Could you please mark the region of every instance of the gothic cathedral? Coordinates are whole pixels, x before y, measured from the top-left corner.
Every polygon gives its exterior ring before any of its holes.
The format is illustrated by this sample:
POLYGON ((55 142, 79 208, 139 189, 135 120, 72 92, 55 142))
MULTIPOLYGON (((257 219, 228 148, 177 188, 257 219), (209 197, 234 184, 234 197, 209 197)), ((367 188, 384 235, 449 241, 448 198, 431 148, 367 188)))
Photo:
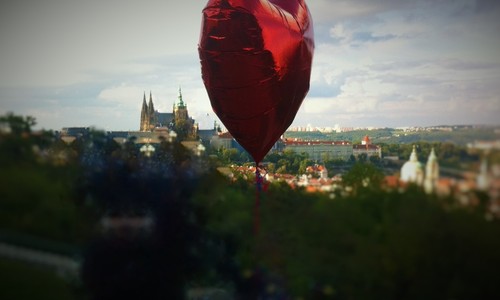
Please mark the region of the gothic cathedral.
POLYGON ((193 119, 189 116, 187 106, 183 101, 181 89, 179 88, 178 102, 173 105, 173 113, 161 113, 155 110, 151 93, 150 91, 149 103, 146 102, 146 97, 145 92, 141 111, 140 131, 147 131, 151 132, 160 129, 166 129, 175 131, 180 139, 196 139, 198 135, 198 126, 193 119))
POLYGON ((146 103, 146 96, 144 92, 144 94, 142 107, 141 112, 140 131, 153 131, 155 128, 157 124, 157 114, 154 108, 154 105, 152 99, 152 95, 150 91, 150 93, 149 104, 146 103))

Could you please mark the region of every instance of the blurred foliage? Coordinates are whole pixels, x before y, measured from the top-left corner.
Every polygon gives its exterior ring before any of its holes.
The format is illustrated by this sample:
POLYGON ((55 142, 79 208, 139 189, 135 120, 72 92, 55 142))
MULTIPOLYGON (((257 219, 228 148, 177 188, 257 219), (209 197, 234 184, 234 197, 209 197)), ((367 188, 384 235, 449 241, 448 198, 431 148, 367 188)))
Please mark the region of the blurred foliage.
MULTIPOLYGON (((240 177, 230 180, 215 170, 222 164, 218 159, 195 156, 178 142, 161 141, 151 157, 145 157, 132 139, 120 145, 98 130, 94 130, 70 143, 63 143, 56 133, 48 132, 35 133, 30 130, 34 120, 11 115, 0 119, 21 129, 0 132, 0 229, 4 232, 26 234, 76 245, 83 250, 82 280, 89 295, 97 299, 182 299, 186 288, 204 286, 221 287, 230 291, 239 299, 491 299, 498 297, 500 257, 500 221, 485 219, 483 205, 463 207, 452 199, 425 194, 419 187, 411 186, 405 191, 385 191, 381 187, 382 174, 377 161, 345 162, 351 166, 344 176, 344 185, 352 188, 351 192, 309 193, 299 187, 293 188, 283 182, 272 182, 260 193, 252 177, 240 177), (97 230, 103 217, 118 218, 150 217, 155 221, 151 231, 106 235, 97 230), (256 232, 257 219, 261 227, 256 232)), ((306 155, 286 151, 281 154, 269 154, 266 158, 269 167, 282 172, 300 172, 311 162, 306 155)), ((426 158, 431 148, 435 147, 440 160, 475 160, 477 154, 464 153, 453 144, 418 143, 420 159, 426 158)), ((386 150, 407 158, 412 148, 401 146, 386 150)), ((228 161, 241 158, 227 151, 221 154, 228 161)), ((17 266, 6 266, 14 272, 28 272, 17 266)), ((341 162, 331 161, 332 166, 337 167, 341 162)))
MULTIPOLYGON (((227 244, 238 245, 233 257, 241 273, 236 277, 242 282, 254 282, 253 287, 270 299, 293 298, 316 299, 490 299, 495 297, 497 290, 500 242, 496 237, 500 232, 499 220, 486 221, 482 211, 465 209, 453 204, 450 199, 441 199, 427 195, 418 188, 413 187, 403 192, 386 192, 373 185, 369 188, 361 187, 353 194, 332 200, 328 195, 307 193, 300 189, 292 189, 284 183, 272 183, 268 191, 262 195, 261 216, 261 229, 258 235, 252 235, 252 219, 251 188, 241 188, 241 182, 227 187, 222 179, 218 191, 213 194, 200 194, 198 200, 206 206, 210 230, 221 235, 227 244)), ((249 286, 240 283, 239 287, 248 293, 244 288, 249 286)), ((361 172, 359 179, 364 178, 365 173, 361 172)))
POLYGON ((282 153, 270 153, 264 157, 264 162, 273 164, 273 169, 274 167, 276 173, 285 174, 304 174, 306 170, 306 167, 314 164, 314 162, 308 157, 307 153, 297 153, 294 151, 289 149, 285 149, 282 153))
POLYGON ((82 225, 89 225, 82 217, 74 200, 72 187, 74 185, 67 173, 59 170, 49 170, 45 168, 12 167, 0 169, 0 210, 0 227, 13 229, 28 233, 65 241, 75 242, 83 235, 86 230, 82 225))
POLYGON ((49 132, 31 133, 31 126, 35 123, 33 118, 25 118, 9 114, 0 120, 7 120, 13 130, 7 133, 0 133, 0 155, 2 162, 2 167, 0 171, 0 229, 7 229, 72 243, 80 243, 91 234, 93 221, 86 212, 85 207, 79 208, 76 199, 76 181, 79 176, 79 167, 71 157, 70 150, 60 143, 56 142, 53 134, 49 132))
POLYGON ((17 136, 21 135, 25 133, 30 133, 33 126, 36 125, 36 119, 31 116, 24 116, 16 115, 10 112, 5 115, 0 117, 0 128, 4 128, 9 130, 13 135, 17 136))
POLYGON ((349 186, 355 190, 358 190, 362 188, 378 188, 382 185, 384 178, 382 171, 377 168, 374 164, 365 162, 359 162, 354 164, 350 171, 342 176, 342 182, 345 186, 349 186))
POLYGON ((24 300, 30 300, 34 299, 43 300, 66 300, 75 299, 72 289, 64 280, 51 272, 37 267, 28 265, 21 262, 16 262, 4 259, 0 259, 0 299, 11 300, 9 299, 24 300))

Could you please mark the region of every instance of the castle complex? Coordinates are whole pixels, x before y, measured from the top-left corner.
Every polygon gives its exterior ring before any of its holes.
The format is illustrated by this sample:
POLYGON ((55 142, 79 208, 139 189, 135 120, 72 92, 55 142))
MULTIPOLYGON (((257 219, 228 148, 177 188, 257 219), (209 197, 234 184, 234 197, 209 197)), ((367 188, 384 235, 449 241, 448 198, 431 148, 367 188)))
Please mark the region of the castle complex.
POLYGON ((141 112, 140 125, 140 132, 151 132, 163 129, 173 130, 181 137, 188 139, 196 139, 198 135, 198 125, 188 114, 187 106, 183 101, 181 89, 179 90, 178 102, 173 104, 173 109, 172 113, 162 113, 155 110, 151 92, 150 93, 149 102, 146 102, 146 94, 144 94, 141 112))

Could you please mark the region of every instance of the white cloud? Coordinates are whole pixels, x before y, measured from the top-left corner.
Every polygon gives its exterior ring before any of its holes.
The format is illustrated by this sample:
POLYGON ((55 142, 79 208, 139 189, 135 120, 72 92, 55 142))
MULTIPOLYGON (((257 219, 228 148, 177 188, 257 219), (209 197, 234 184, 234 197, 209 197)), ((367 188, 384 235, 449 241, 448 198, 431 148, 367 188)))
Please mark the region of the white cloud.
MULTIPOLYGON (((144 92, 146 92, 145 89, 138 86, 131 86, 124 83, 118 86, 110 87, 105 89, 99 93, 98 98, 102 100, 112 102, 112 104, 116 104, 120 103, 128 106, 135 107, 140 107, 142 103, 141 100, 144 92)), ((149 99, 149 96, 146 98, 149 99)))
POLYGON ((187 1, 180 4, 167 1, 78 1, 46 0, 26 3, 22 1, 1 2, 3 6, 0 10, 0 35, 2 42, 0 60, 0 85, 21 85, 26 84, 44 86, 73 84, 85 80, 96 80, 86 74, 87 69, 107 72, 122 68, 129 60, 183 53, 196 51, 201 13, 204 3, 200 1, 187 1))

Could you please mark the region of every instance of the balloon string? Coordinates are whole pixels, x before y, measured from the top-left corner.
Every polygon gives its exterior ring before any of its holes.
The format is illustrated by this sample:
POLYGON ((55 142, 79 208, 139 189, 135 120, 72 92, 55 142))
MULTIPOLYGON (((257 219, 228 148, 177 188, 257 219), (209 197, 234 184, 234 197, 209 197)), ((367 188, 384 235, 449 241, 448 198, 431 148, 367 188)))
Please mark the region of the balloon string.
POLYGON ((259 232, 260 228, 260 194, 262 190, 262 178, 258 167, 258 163, 256 163, 256 173, 255 171, 256 179, 256 190, 255 197, 254 218, 254 232, 255 236, 257 236, 259 232))

